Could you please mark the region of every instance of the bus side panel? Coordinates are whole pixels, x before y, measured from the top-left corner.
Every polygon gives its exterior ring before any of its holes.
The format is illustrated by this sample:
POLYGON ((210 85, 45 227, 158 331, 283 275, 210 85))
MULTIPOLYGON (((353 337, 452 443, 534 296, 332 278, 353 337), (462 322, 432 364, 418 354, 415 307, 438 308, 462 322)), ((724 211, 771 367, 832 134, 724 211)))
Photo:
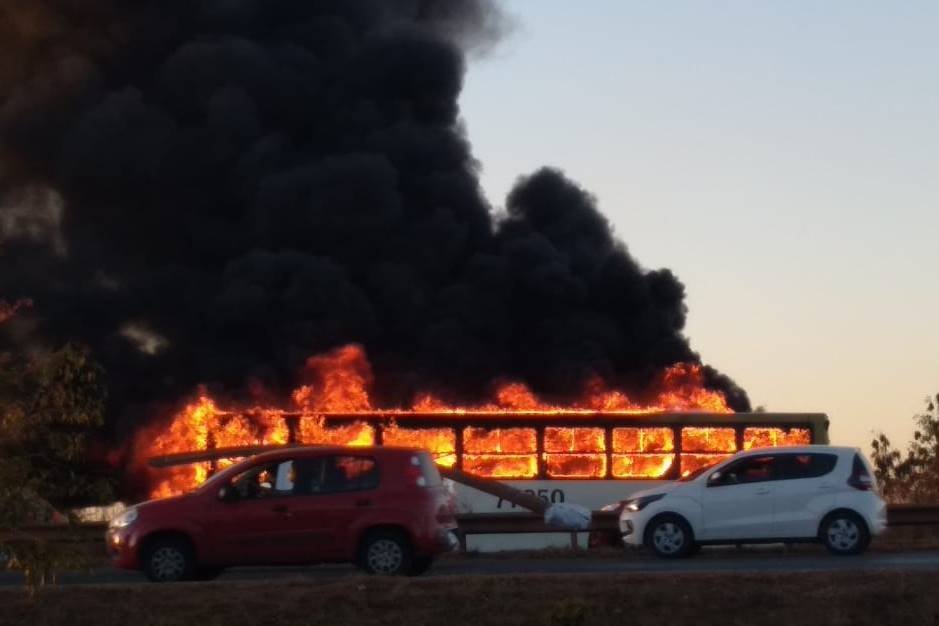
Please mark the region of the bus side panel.
MULTIPOLYGON (((633 493, 659 485, 667 481, 657 480, 506 480, 503 483, 543 499, 546 503, 553 504, 566 502, 581 505, 593 510, 597 510, 608 504, 615 503, 628 497, 633 493)), ((456 499, 459 513, 517 513, 526 510, 504 500, 458 483, 451 483, 456 499)))

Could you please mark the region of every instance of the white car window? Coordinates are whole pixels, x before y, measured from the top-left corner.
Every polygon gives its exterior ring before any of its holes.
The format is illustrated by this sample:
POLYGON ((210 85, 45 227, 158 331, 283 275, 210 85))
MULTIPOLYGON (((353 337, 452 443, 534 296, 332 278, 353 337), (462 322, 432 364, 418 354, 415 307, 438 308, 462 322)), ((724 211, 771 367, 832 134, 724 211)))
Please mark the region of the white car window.
POLYGON ((763 455, 749 457, 739 460, 712 474, 708 481, 708 486, 725 486, 769 481, 777 479, 777 457, 770 455, 763 455))
POLYGON ((837 456, 833 454, 811 453, 780 454, 781 464, 781 479, 800 479, 821 477, 831 472, 837 463, 837 456))

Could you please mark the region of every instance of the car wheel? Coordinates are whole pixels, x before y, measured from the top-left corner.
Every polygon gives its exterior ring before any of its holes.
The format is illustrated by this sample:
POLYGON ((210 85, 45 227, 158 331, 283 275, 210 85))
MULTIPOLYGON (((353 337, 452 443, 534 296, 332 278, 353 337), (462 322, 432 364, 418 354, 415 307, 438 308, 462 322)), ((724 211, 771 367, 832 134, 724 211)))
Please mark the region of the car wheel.
POLYGON ((695 548, 694 536, 690 527, 683 518, 673 515, 658 517, 650 523, 646 533, 646 544, 658 556, 664 558, 680 558, 689 556, 695 548))
POLYGON ((151 582, 178 582, 192 579, 195 573, 195 566, 193 553, 191 547, 185 540, 173 538, 156 539, 149 545, 144 555, 143 564, 145 573, 151 582))
POLYGON ((377 575, 394 576, 407 574, 411 571, 413 558, 409 541, 402 533, 393 531, 377 531, 369 534, 362 545, 359 557, 359 564, 368 573, 377 575))
POLYGON ((862 553, 868 546, 871 538, 866 524, 857 514, 849 511, 835 513, 827 517, 820 530, 820 539, 830 552, 837 555, 853 555, 862 553))
POLYGON ((408 573, 412 576, 419 576, 427 572, 432 565, 434 560, 433 557, 427 556, 415 556, 412 560, 410 569, 408 573))

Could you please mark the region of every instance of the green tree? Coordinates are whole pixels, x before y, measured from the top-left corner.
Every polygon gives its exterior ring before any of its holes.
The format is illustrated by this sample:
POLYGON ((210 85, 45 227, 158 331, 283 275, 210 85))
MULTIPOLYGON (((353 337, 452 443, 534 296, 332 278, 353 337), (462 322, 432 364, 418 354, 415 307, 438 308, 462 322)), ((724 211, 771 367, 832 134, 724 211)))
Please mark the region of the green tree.
POLYGON ((913 503, 922 504, 939 502, 939 394, 926 400, 926 410, 914 417, 916 425, 912 441, 909 445, 905 455, 893 446, 887 437, 881 432, 872 442, 872 458, 878 480, 884 497, 889 501, 895 503, 913 503))
POLYGON ((74 505, 107 502, 113 494, 111 479, 89 460, 89 447, 95 434, 103 425, 107 393, 104 372, 85 347, 69 344, 58 351, 38 357, 23 357, 8 353, 0 355, 0 530, 0 549, 8 566, 24 570, 30 589, 40 585, 59 568, 78 564, 78 554, 65 543, 49 543, 30 533, 30 528, 57 521, 73 525, 74 520, 59 513, 74 505))

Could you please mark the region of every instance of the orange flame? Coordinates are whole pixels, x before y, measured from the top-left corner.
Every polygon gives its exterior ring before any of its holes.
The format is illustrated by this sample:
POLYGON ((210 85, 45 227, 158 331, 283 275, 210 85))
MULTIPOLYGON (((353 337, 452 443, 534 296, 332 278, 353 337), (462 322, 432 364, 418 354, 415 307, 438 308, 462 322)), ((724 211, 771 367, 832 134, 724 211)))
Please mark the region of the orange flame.
MULTIPOLYGON (((297 410, 289 418, 284 410, 258 407, 240 412, 222 412, 205 392, 162 428, 141 430, 135 441, 134 454, 139 463, 152 456, 222 447, 288 443, 366 446, 376 443, 380 427, 382 444, 418 447, 431 451, 440 465, 453 466, 456 462, 457 438, 463 442, 462 469, 482 476, 506 478, 529 478, 537 476, 541 467, 548 476, 559 478, 654 478, 666 476, 676 464, 675 430, 663 427, 613 427, 609 443, 602 428, 551 426, 550 419, 568 416, 590 416, 599 411, 626 415, 689 410, 718 413, 732 413, 722 393, 705 388, 700 365, 680 364, 667 368, 653 384, 652 403, 637 403, 621 390, 610 389, 599 379, 592 381, 579 401, 564 407, 543 402, 528 386, 514 381, 498 384, 491 402, 476 406, 452 406, 429 394, 420 394, 410 409, 375 409, 368 395, 374 376, 361 346, 350 345, 308 359, 303 375, 304 384, 291 395, 297 410), (395 416, 428 415, 460 415, 468 412, 509 417, 519 413, 544 416, 543 451, 539 459, 537 430, 530 427, 494 428, 468 427, 459 432, 451 427, 414 427, 395 424, 395 416), (388 421, 380 426, 360 418, 379 414, 388 421), (347 419, 339 424, 329 417, 340 413, 347 419)), ((681 469, 682 474, 737 451, 734 428, 683 427, 680 432, 682 448, 681 469)), ((204 481, 213 469, 209 462, 162 471, 153 476, 152 496, 161 497, 186 492, 204 481)), ((770 428, 746 428, 742 446, 787 445, 808 442, 810 434, 807 430, 770 428)))
POLYGON ((348 412, 367 411, 372 408, 368 392, 373 379, 370 365, 363 349, 357 345, 347 345, 327 354, 312 357, 307 360, 305 376, 312 381, 294 391, 293 396, 295 404, 307 411, 326 412, 348 412))

